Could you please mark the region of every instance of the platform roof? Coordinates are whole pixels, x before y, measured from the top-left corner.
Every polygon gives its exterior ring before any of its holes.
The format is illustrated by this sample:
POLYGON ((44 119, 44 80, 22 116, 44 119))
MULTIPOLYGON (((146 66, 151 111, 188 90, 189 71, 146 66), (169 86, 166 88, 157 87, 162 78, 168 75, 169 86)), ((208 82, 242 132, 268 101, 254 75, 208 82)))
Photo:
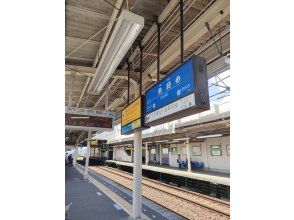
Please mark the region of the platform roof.
MULTIPOLYGON (((161 24, 161 67, 160 69, 161 77, 169 73, 180 64, 180 52, 179 35, 180 31, 179 14, 179 0, 173 0, 169 1, 165 0, 145 0, 139 7, 138 14, 144 16, 145 20, 145 25, 143 30, 119 66, 109 82, 109 86, 104 88, 99 94, 87 93, 87 88, 98 64, 97 54, 102 52, 113 29, 103 28, 108 25, 110 27, 114 19, 120 15, 121 9, 126 8, 132 8, 136 0, 91 0, 87 1, 79 0, 66 0, 66 25, 65 40, 66 44, 65 51, 65 106, 90 108, 97 109, 105 109, 105 105, 106 95, 108 95, 108 109, 112 111, 116 112, 116 123, 119 123, 121 111, 126 105, 127 95, 127 81, 123 76, 127 75, 126 57, 131 61, 132 80, 138 81, 139 63, 139 54, 138 42, 142 42, 144 47, 143 54, 143 92, 155 82, 156 75, 157 51, 157 31, 155 21, 157 17, 161 24), (95 35, 100 30, 99 34, 95 35)), ((218 70, 229 69, 229 64, 224 60, 224 55, 229 54, 230 50, 230 21, 229 0, 184 0, 184 34, 185 40, 184 45, 185 51, 184 58, 187 59, 194 54, 204 56, 207 60, 209 73, 209 77, 213 77, 221 71, 218 70), (211 32, 204 26, 207 21, 210 23, 211 32), (214 41, 218 44, 217 48, 214 41)), ((131 88, 131 100, 135 98, 133 89, 131 88)))

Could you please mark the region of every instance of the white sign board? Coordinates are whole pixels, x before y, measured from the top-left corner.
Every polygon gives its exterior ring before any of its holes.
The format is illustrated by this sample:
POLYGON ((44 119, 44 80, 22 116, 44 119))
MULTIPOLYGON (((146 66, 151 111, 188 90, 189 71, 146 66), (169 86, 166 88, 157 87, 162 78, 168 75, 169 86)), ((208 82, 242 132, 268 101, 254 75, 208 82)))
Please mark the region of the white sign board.
POLYGON ((162 118, 180 111, 191 107, 194 106, 195 106, 195 94, 193 93, 189 95, 172 103, 161 108, 155 111, 150 113, 145 116, 145 123, 148 123, 156 120, 162 118))

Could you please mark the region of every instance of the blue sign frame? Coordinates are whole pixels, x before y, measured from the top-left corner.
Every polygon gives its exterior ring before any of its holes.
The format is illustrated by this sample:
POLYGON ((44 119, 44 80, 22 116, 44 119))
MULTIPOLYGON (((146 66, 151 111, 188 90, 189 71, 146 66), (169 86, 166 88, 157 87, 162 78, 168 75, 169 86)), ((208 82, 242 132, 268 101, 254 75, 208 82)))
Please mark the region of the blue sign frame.
POLYGON ((194 70, 193 61, 194 60, 190 59, 172 73, 164 78, 158 83, 151 88, 146 91, 145 96, 146 101, 145 106, 144 112, 147 114, 163 107, 190 94, 194 92, 195 88, 194 81, 194 70))
POLYGON ((144 113, 144 119, 145 125, 154 126, 166 122, 174 120, 210 109, 207 76, 207 71, 206 60, 201 57, 193 55, 191 59, 188 60, 170 74, 151 87, 145 92, 144 113))

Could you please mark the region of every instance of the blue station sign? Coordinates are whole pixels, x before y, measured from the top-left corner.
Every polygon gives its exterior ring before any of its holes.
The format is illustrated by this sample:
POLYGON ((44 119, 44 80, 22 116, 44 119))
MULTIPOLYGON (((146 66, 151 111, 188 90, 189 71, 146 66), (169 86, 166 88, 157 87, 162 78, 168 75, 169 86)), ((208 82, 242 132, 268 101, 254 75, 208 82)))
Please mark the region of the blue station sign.
POLYGON ((145 95, 144 116, 144 121, 146 125, 154 125, 173 120, 197 113, 202 111, 209 110, 209 99, 207 81, 207 71, 205 59, 194 55, 190 60, 187 61, 173 72, 164 78, 146 91, 145 95))

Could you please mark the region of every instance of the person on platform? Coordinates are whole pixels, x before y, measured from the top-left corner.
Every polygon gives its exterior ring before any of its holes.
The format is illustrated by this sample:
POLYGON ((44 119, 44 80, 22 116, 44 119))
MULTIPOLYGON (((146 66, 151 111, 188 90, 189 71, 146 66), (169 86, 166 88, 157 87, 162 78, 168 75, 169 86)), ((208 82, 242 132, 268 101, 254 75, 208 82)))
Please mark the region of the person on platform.
POLYGON ((156 154, 154 152, 153 157, 153 161, 155 165, 156 163, 156 154))
POLYGON ((178 157, 177 162, 179 165, 179 169, 183 168, 181 166, 181 158, 179 153, 178 157))
POLYGON ((73 164, 73 159, 72 154, 69 154, 68 157, 68 162, 69 166, 72 166, 73 164))

